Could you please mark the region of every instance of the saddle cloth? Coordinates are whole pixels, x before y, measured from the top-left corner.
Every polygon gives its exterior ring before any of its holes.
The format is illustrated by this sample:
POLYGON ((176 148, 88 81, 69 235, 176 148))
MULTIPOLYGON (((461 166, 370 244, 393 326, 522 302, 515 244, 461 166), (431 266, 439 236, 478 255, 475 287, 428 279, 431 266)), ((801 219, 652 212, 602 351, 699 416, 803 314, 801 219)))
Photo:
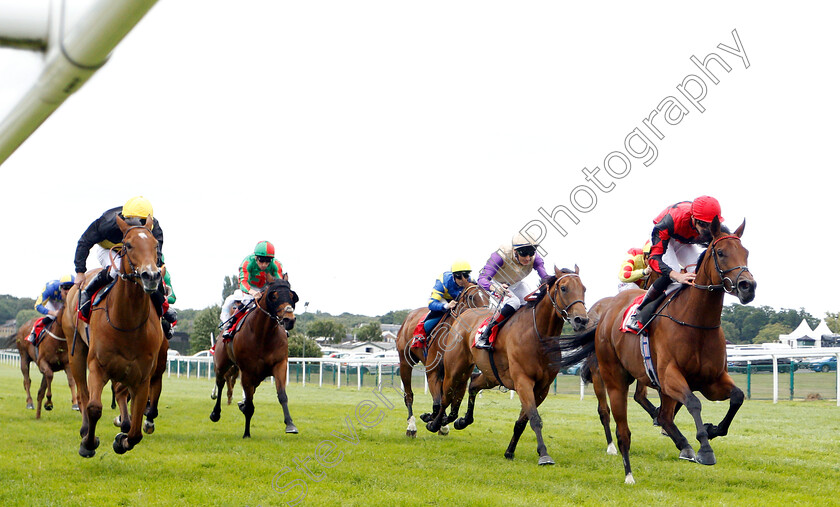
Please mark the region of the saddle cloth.
POLYGON ((644 298, 646 294, 641 294, 633 300, 630 305, 626 308, 624 313, 620 330, 622 332, 628 333, 637 334, 636 331, 632 330, 627 327, 629 322, 630 318, 635 314, 636 310, 644 298))
MULTIPOLYGON (((483 321, 481 327, 480 325, 473 337, 472 343, 472 347, 474 347, 477 338, 481 336, 485 329, 487 325, 492 325, 491 320, 494 315, 490 315, 483 321)), ((493 329, 489 338, 489 342, 491 345, 494 344, 497 335, 501 326, 495 326, 495 328, 493 329)))
POLYGON ((424 325, 427 315, 428 317, 429 312, 427 310, 423 315, 414 329, 412 336, 415 338, 412 342, 411 348, 419 348, 424 347, 426 335, 424 325), (416 338, 420 337, 420 339, 416 338))

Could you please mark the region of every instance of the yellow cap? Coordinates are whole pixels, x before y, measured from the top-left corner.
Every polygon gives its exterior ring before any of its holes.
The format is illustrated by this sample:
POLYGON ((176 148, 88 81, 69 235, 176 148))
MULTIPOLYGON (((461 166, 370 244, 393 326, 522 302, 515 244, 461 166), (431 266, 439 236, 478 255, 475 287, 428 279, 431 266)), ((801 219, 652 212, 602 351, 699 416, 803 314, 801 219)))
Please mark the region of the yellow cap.
POLYGON ((151 203, 145 198, 141 196, 136 196, 128 200, 124 205, 122 209, 122 214, 124 218, 128 218, 135 217, 144 219, 148 217, 153 217, 153 209, 151 203))

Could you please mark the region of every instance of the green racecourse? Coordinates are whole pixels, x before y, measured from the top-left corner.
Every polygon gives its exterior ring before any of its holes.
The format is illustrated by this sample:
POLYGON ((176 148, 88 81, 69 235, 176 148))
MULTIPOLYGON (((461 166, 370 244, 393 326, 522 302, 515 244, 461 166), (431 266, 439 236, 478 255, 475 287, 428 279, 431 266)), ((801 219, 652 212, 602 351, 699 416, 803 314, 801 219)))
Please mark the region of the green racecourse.
MULTIPOLYGON (((417 439, 405 437, 406 411, 399 393, 387 386, 378 398, 369 384, 364 389, 291 385, 289 389, 290 409, 301 434, 284 435, 281 409, 271 384, 263 383, 257 390, 251 440, 242 440, 244 418, 235 405, 223 405, 221 422, 211 423, 210 380, 166 378, 156 432, 122 457, 110 447, 117 430, 111 423, 115 413, 107 404, 99 428, 101 444, 95 457, 85 460, 78 455, 80 415, 71 410, 65 373, 56 374, 53 397, 56 408, 36 422, 34 411, 26 410, 19 368, 6 364, 0 366, 0 423, 2 429, 0 505, 251 505, 285 505, 306 490, 302 505, 815 505, 840 503, 840 410, 835 401, 746 401, 727 436, 712 441, 719 464, 709 467, 679 460, 672 442, 660 434, 640 408, 631 402, 630 422, 633 435, 631 458, 636 485, 625 485, 621 457, 605 455, 605 442, 591 393, 582 402, 575 394, 552 394, 540 408, 548 450, 557 465, 538 468, 534 433, 527 426, 513 462, 503 457, 519 407, 519 401, 497 391, 485 392, 478 401, 474 425, 445 437, 430 434, 419 423, 417 439), (316 464, 317 452, 330 469, 316 464)), ((718 423, 729 404, 704 402, 704 420, 718 423)), ((696 449, 693 425, 684 409, 676 420, 696 449)), ((420 414, 430 407, 430 396, 416 392, 415 411, 420 414)), ((576 377, 568 377, 565 392, 574 392, 576 377)), ((33 366, 33 396, 41 379, 33 366)), ((834 374, 824 374, 827 383, 834 382, 834 374)), ((234 401, 242 395, 238 386, 234 401)))

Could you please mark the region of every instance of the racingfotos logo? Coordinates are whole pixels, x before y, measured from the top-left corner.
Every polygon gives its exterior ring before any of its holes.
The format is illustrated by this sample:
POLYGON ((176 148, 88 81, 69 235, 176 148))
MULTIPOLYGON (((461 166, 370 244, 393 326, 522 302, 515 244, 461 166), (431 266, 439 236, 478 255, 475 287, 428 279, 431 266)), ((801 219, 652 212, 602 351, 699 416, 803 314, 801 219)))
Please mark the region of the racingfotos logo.
MULTIPOLYGON (((706 109, 701 102, 706 98, 710 86, 718 85, 723 72, 730 73, 733 67, 720 53, 712 52, 705 56, 702 60, 693 55, 689 59, 698 68, 698 74, 687 74, 676 87, 676 93, 665 97, 651 111, 624 139, 623 148, 609 153, 604 157, 602 164, 591 169, 584 167, 581 171, 586 182, 575 187, 570 191, 568 204, 558 204, 550 212, 541 207, 537 210, 540 217, 529 221, 519 232, 538 244, 542 243, 550 230, 554 230, 564 237, 568 235, 568 224, 576 225, 580 223, 579 214, 585 214, 594 210, 598 202, 599 194, 607 194, 616 188, 615 180, 621 180, 630 174, 634 163, 641 163, 647 167, 653 164, 658 157, 657 142, 665 139, 664 129, 678 125, 693 111, 703 113, 706 109)), ((726 54, 733 65, 740 61, 746 70, 750 65, 746 52, 736 29, 732 33, 734 47, 724 43, 717 44, 717 49, 726 54)), ((541 255, 545 256, 547 252, 542 247, 538 247, 541 255)))

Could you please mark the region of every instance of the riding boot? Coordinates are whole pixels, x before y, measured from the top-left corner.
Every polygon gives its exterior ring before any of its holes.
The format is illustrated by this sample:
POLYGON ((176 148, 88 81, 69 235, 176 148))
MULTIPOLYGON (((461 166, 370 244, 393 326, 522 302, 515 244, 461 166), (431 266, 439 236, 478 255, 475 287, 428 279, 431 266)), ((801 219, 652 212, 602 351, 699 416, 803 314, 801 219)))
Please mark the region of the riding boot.
POLYGON ((158 290, 154 292, 150 295, 151 300, 159 317, 163 317, 164 313, 163 306, 166 299, 165 293, 161 293, 162 283, 158 290))
POLYGON ((89 320, 91 312, 91 298, 97 291, 109 284, 113 280, 109 272, 110 268, 104 268, 95 276, 79 294, 79 311, 85 321, 89 320))
POLYGON ((480 336, 476 339, 475 348, 484 349, 492 349, 492 344, 490 344, 489 339, 494 328, 498 328, 516 312, 516 308, 506 303, 502 308, 494 317, 493 321, 489 322, 480 336))
POLYGON ((171 340, 172 336, 173 338, 173 333, 171 329, 172 326, 171 326, 170 322, 165 319, 161 319, 161 325, 164 335, 167 340, 171 340))
POLYGON ((627 328, 637 333, 639 333, 650 316, 648 315, 644 318, 645 322, 642 322, 641 315, 642 310, 650 303, 661 296, 663 292, 654 285, 647 292, 644 299, 639 305, 629 320, 627 326, 627 328))

